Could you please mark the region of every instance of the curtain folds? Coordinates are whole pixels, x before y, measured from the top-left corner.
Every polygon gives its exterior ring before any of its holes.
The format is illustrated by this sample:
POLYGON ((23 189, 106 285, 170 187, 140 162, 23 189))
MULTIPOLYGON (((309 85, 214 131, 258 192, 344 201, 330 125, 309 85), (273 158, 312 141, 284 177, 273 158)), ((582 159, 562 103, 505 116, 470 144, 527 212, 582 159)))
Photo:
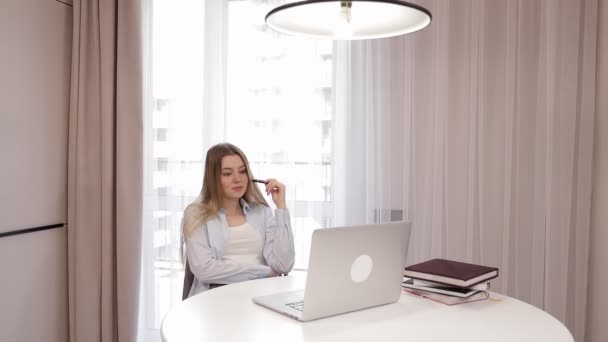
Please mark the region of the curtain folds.
POLYGON ((68 263, 69 285, 69 319, 70 341, 134 341, 136 336, 141 244, 142 180, 142 143, 143 139, 142 108, 142 71, 141 10, 139 1, 75 1, 73 5, 74 20, 69 128, 68 191, 68 263))
POLYGON ((337 223, 342 224, 390 220, 402 217, 413 221, 414 225, 408 260, 409 264, 434 257, 442 257, 500 267, 500 276, 494 283, 495 289, 542 308, 566 324, 577 340, 584 340, 587 288, 593 123, 595 96, 595 60, 597 21, 597 0, 497 1, 417 1, 432 11, 434 20, 429 27, 417 33, 389 39, 370 41, 338 42, 335 46, 335 171, 333 196, 337 223))

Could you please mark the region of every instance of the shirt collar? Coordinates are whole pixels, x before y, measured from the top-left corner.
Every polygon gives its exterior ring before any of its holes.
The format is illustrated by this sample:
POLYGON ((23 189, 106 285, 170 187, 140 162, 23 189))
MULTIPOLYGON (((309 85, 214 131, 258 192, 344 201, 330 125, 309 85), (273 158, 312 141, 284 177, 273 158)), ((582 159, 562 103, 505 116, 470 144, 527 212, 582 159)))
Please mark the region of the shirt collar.
MULTIPOLYGON (((241 198, 240 199, 240 203, 243 208, 245 214, 247 214, 251 212, 251 208, 247 201, 245 199, 241 198)), ((220 207, 219 212, 225 215, 225 209, 220 207)))
POLYGON ((240 201, 241 206, 242 206, 245 213, 249 213, 251 212, 251 208, 250 206, 244 198, 241 198, 240 201))

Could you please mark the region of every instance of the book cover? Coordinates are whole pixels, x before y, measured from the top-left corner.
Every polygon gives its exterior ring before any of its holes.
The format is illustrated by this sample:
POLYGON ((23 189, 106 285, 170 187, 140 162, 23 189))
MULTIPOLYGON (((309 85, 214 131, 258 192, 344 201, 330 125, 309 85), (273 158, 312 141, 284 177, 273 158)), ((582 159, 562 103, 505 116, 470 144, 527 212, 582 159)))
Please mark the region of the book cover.
POLYGON ((404 276, 411 278, 425 280, 457 286, 464 287, 469 287, 494 278, 498 277, 498 268, 460 262, 438 258, 409 266, 404 269, 404 276))
POLYGON ((457 297, 444 295, 436 293, 420 291, 413 289, 405 288, 402 290, 416 296, 425 298, 447 305, 454 305, 475 302, 489 299, 489 294, 486 292, 478 292, 475 294, 466 298, 457 297))
POLYGON ((458 287, 442 284, 439 286, 430 286, 418 285, 413 279, 409 279, 402 282, 402 287, 420 291, 431 292, 452 296, 463 298, 469 297, 479 292, 480 290, 472 288, 468 288, 458 287))
MULTIPOLYGON (((453 286, 454 285, 448 285, 431 281, 416 279, 411 279, 413 285, 423 287, 449 287, 450 289, 455 288, 464 289, 468 289, 480 291, 488 291, 490 288, 490 282, 482 282, 465 288, 453 286)), ((408 278, 404 278, 405 282, 408 278)))

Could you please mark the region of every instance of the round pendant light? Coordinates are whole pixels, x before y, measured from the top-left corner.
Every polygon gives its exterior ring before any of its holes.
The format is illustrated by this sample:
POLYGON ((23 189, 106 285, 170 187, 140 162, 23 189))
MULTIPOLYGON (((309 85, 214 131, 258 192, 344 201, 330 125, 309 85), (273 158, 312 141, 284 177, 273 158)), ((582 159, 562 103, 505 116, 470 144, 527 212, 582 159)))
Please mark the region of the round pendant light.
POLYGON ((340 40, 353 40, 383 38, 405 34, 419 30, 427 26, 433 20, 430 12, 421 6, 402 1, 393 0, 309 0, 288 3, 272 9, 265 17, 266 23, 269 27, 281 33, 319 38, 326 38, 340 40))

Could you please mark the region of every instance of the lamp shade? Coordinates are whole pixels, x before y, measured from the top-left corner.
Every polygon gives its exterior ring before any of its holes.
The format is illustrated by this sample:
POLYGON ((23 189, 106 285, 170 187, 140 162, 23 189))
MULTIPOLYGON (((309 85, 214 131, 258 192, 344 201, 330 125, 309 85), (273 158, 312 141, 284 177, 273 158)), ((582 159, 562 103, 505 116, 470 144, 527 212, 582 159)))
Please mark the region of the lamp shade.
POLYGON ((400 35, 416 31, 425 27, 433 20, 430 12, 421 6, 402 1, 392 0, 310 0, 288 3, 275 8, 268 12, 265 19, 268 26, 276 31, 291 35, 298 35, 319 38, 326 38, 340 40, 353 40, 382 38, 400 35))

